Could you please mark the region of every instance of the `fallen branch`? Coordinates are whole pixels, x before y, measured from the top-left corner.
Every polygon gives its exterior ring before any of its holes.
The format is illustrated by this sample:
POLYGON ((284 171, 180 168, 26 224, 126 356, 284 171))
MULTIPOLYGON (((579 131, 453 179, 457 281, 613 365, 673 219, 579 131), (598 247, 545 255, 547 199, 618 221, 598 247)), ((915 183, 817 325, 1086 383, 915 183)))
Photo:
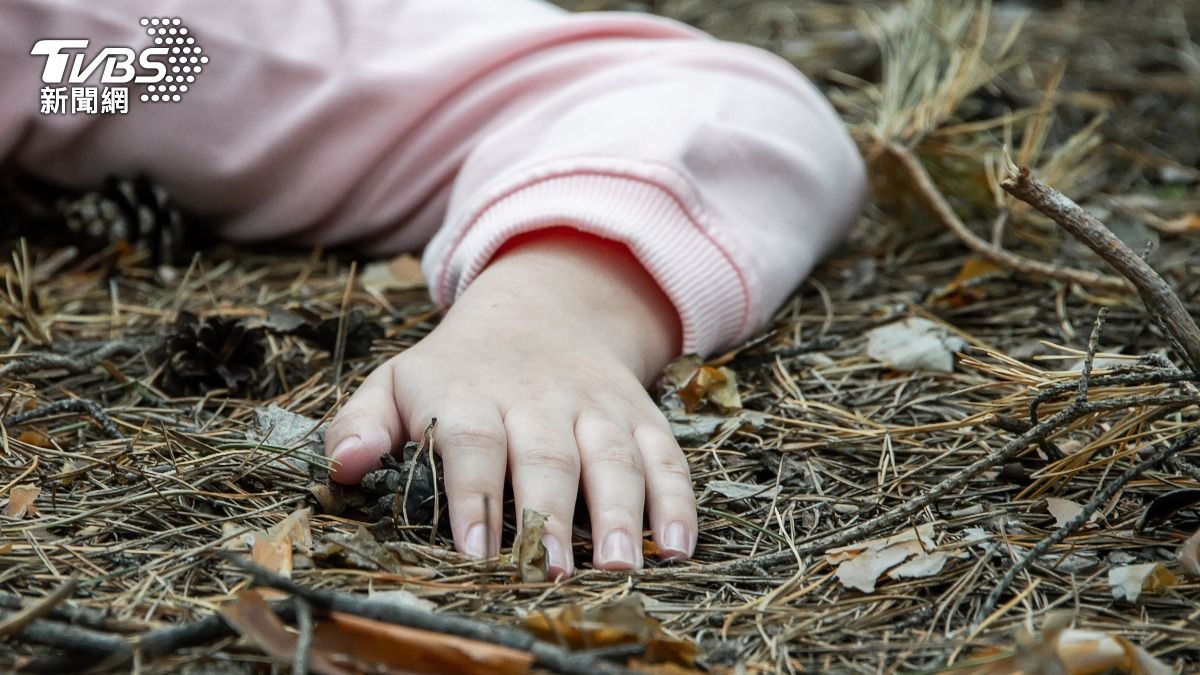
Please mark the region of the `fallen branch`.
POLYGON ((894 157, 909 175, 916 192, 942 224, 959 238, 966 247, 982 257, 1014 271, 1039 277, 1079 284, 1089 288, 1101 288, 1112 291, 1126 291, 1131 288, 1128 282, 1118 277, 1033 260, 1016 254, 988 242, 974 234, 958 216, 937 187, 920 161, 908 148, 892 144, 887 146, 887 152, 894 157))
POLYGON ((20 632, 27 625, 33 621, 44 617, 53 611, 56 606, 72 595, 78 582, 77 577, 72 576, 52 592, 35 602, 5 617, 0 623, 0 638, 20 632))
POLYGON ((457 616, 449 616, 401 605, 382 603, 354 594, 306 588, 291 580, 235 555, 222 556, 231 563, 249 573, 257 584, 287 592, 306 601, 315 609, 340 612, 389 623, 486 642, 532 653, 538 666, 569 675, 626 675, 630 670, 601 660, 595 655, 584 652, 571 652, 549 643, 541 641, 525 631, 457 616))
POLYGON ((0 367, 0 378, 17 376, 32 372, 51 370, 61 370, 71 374, 87 372, 105 360, 117 356, 136 354, 144 348, 146 343, 145 339, 134 339, 108 343, 84 355, 68 355, 52 353, 35 353, 13 359, 0 367))
POLYGON ((1200 329, 1168 283, 1147 263, 1122 242, 1097 219, 1086 212, 1068 197, 1032 177, 1027 167, 1021 167, 1015 174, 1000 183, 1004 190, 1048 216, 1107 262, 1133 284, 1146 306, 1149 315, 1162 329, 1193 372, 1200 373, 1200 329))
POLYGON ((0 421, 3 426, 10 427, 18 425, 31 420, 70 412, 85 413, 92 417, 108 436, 119 439, 123 438, 114 421, 100 405, 94 401, 86 399, 69 399, 51 403, 33 410, 9 416, 0 421))

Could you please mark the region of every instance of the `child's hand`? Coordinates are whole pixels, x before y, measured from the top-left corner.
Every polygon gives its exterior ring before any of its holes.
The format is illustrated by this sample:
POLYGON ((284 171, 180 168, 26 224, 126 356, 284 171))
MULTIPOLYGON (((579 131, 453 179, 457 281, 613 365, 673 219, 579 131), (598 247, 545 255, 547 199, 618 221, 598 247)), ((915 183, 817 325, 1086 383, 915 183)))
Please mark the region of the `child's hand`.
POLYGON ((548 516, 545 530, 552 575, 572 573, 571 529, 574 504, 581 485, 588 503, 594 540, 594 565, 606 569, 632 569, 642 565, 643 505, 649 510, 654 539, 665 557, 688 559, 695 548, 697 515, 687 463, 663 416, 643 389, 679 350, 679 321, 671 304, 625 247, 562 228, 536 233, 510 247, 484 270, 427 338, 371 374, 335 418, 326 436, 326 449, 341 464, 334 479, 353 483, 379 464, 379 456, 421 433, 436 416, 435 445, 442 455, 454 538, 459 550, 478 557, 498 550, 506 466, 513 482, 517 513, 528 507, 548 516), (492 505, 490 526, 484 524, 484 495, 492 505))

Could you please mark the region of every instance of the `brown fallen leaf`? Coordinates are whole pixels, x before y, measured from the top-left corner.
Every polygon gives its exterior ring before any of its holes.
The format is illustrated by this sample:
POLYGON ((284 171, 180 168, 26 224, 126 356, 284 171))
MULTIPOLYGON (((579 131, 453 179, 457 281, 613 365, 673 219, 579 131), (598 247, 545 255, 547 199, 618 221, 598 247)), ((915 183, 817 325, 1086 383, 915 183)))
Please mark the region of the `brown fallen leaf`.
POLYGON ((314 629, 312 646, 314 650, 334 656, 340 662, 344 660, 353 662, 358 672, 391 672, 438 673, 465 675, 521 675, 529 671, 535 657, 530 653, 497 645, 439 633, 381 622, 352 615, 334 612, 319 619, 314 629))
POLYGON ((292 512, 286 518, 270 528, 267 533, 269 537, 275 540, 307 551, 312 548, 313 540, 310 523, 311 508, 304 507, 292 512))
POLYGON ((1108 578, 1114 599, 1124 599, 1134 603, 1143 592, 1152 593, 1177 585, 1179 581, 1177 577, 1164 567, 1161 563, 1153 562, 1141 564, 1116 567, 1109 569, 1108 578))
POLYGON ((892 579, 911 578, 924 578, 938 574, 950 558, 961 558, 970 555, 964 551, 954 552, 934 551, 933 524, 927 523, 914 528, 907 528, 893 536, 826 550, 826 561, 837 566, 836 578, 845 586, 867 593, 874 592, 877 581, 886 571, 892 579))
POLYGON ((406 253, 389 260, 373 262, 366 265, 359 276, 359 280, 363 287, 369 291, 384 292, 391 290, 411 290, 424 288, 426 284, 421 268, 420 260, 411 254, 406 253))
POLYGON ((17 438, 19 442, 38 447, 46 448, 50 447, 50 440, 48 435, 40 430, 33 429, 29 429, 21 432, 17 438))
POLYGON ((676 387, 679 398, 689 412, 700 410, 710 401, 724 412, 740 410, 742 405, 738 390, 736 373, 730 368, 705 365, 699 356, 687 355, 676 360, 667 366, 665 373, 668 380, 676 387))
POLYGON ((549 566, 547 553, 542 541, 546 516, 531 509, 524 509, 522 515, 522 527, 512 549, 512 560, 517 569, 522 581, 526 583, 544 583, 549 577, 549 566))
POLYGON ((584 609, 577 605, 570 605, 526 617, 524 627, 541 639, 578 650, 629 644, 639 644, 645 647, 641 660, 650 663, 670 663, 689 668, 695 665, 696 649, 694 644, 674 638, 663 631, 659 621, 646 613, 640 597, 632 595, 608 604, 584 609))
POLYGON ((268 536, 256 535, 251 551, 251 557, 254 563, 274 573, 290 578, 293 568, 292 548, 290 543, 276 540, 268 536))
POLYGON ((988 297, 983 282, 1007 274, 1006 269, 993 261, 983 258, 972 256, 965 261, 953 280, 945 286, 934 291, 930 299, 938 305, 948 307, 964 307, 982 301, 988 297))
POLYGON ((9 492, 9 499, 3 510, 5 516, 20 519, 27 515, 36 516, 41 515, 34 504, 41 491, 40 487, 30 484, 13 486, 9 492))
POLYGON ((974 653, 963 666, 953 670, 958 675, 1095 675, 1112 672, 1134 675, 1172 675, 1175 670, 1124 637, 1099 631, 1068 628, 1072 619, 1068 613, 1058 612, 1051 614, 1040 634, 1036 636, 1023 632, 1017 636, 1015 649, 1002 652, 989 648, 974 653))
MULTIPOLYGON (((281 620, 268 605, 258 590, 246 590, 238 593, 234 602, 221 608, 220 612, 223 618, 241 635, 252 642, 270 656, 290 665, 296 647, 297 637, 288 631, 281 620)), ((309 655, 309 666, 313 672, 331 675, 349 675, 353 671, 346 670, 333 663, 328 657, 319 650, 312 649, 309 655)))

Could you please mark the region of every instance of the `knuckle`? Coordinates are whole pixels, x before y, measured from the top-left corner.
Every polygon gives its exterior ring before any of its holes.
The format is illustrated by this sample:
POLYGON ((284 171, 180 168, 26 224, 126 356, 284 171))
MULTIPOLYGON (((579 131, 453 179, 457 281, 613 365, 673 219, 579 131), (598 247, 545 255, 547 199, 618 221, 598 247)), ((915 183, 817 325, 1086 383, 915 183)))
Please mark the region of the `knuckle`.
POLYGON ((520 467, 535 467, 541 470, 547 470, 554 473, 573 475, 579 472, 579 459, 576 453, 554 450, 541 445, 521 452, 515 461, 520 467))
POLYGON ((443 429, 440 440, 444 446, 453 449, 466 448, 491 449, 503 448, 506 442, 505 437, 501 430, 480 425, 458 424, 452 424, 443 429))
POLYGON ((587 454, 587 463, 593 468, 601 467, 629 473, 641 473, 643 469, 643 464, 639 453, 632 448, 621 444, 612 443, 600 446, 587 454))
POLYGON ((680 457, 675 458, 666 458, 659 460, 653 462, 650 467, 649 474, 652 478, 656 479, 667 478, 691 482, 690 468, 684 458, 680 457))

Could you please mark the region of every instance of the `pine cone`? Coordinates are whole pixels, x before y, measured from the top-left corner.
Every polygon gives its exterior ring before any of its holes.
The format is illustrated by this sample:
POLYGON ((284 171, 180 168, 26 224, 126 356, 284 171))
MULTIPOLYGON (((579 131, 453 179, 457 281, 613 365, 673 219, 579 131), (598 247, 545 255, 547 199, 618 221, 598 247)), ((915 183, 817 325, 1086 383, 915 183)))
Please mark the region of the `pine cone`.
POLYGON ((58 207, 68 230, 78 236, 107 245, 125 241, 133 248, 148 250, 153 265, 168 264, 174 265, 186 262, 185 234, 182 216, 170 200, 165 189, 151 181, 143 174, 133 178, 109 176, 100 190, 87 192, 75 198, 60 200, 58 207))
POLYGON ((225 387, 234 395, 245 391, 258 380, 258 370, 262 367, 266 354, 261 328, 250 329, 239 319, 209 317, 201 322, 195 314, 180 311, 176 319, 173 331, 153 353, 152 358, 161 370, 154 383, 171 396, 187 396, 198 395, 215 388, 225 387))

